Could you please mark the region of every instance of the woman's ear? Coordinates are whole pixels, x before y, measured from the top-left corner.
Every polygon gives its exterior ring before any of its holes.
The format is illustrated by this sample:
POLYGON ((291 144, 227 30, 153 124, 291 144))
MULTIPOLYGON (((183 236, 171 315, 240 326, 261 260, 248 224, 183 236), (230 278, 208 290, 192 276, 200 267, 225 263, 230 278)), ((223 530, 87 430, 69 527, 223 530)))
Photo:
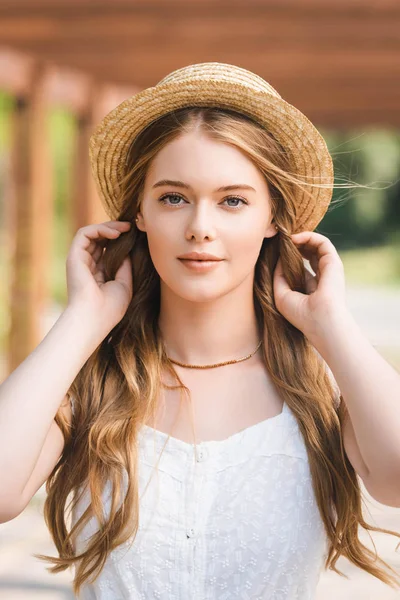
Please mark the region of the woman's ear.
POLYGON ((146 231, 145 230, 144 220, 142 215, 139 211, 135 219, 135 223, 138 229, 142 231, 146 231))
POLYGON ((276 226, 275 222, 271 222, 267 228, 266 229, 264 237, 269 238, 271 238, 275 236, 278 232, 277 226, 276 226))

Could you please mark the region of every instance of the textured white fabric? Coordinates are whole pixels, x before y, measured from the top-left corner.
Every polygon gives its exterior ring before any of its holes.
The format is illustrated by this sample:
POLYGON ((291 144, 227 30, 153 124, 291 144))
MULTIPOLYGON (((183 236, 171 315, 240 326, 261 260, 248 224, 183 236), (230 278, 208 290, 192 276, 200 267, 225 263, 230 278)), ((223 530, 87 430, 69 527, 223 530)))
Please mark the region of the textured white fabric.
MULTIPOLYGON (((296 420, 288 405, 284 404, 283 412, 234 434, 225 440, 200 442, 195 446, 168 435, 144 425, 139 434, 140 454, 139 474, 140 496, 139 530, 134 544, 124 543, 110 554, 99 578, 92 584, 85 584, 80 598, 107 600, 237 600, 313 600, 327 550, 327 538, 314 496, 306 448, 296 420), (158 471, 154 467, 159 457, 158 471)), ((93 518, 78 539, 78 550, 83 549, 85 540, 97 530, 93 518)), ((81 515, 90 500, 86 491, 72 521, 81 515)), ((105 513, 109 507, 109 488, 103 494, 105 513)))

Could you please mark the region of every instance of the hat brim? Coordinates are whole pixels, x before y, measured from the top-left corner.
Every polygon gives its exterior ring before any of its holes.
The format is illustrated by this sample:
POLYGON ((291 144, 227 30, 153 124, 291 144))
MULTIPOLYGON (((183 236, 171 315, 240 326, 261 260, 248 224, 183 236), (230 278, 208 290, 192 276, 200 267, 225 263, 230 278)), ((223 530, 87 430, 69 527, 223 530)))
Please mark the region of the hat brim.
POLYGON ((212 106, 231 109, 248 115, 272 133, 286 150, 295 175, 299 175, 302 181, 324 185, 324 188, 304 186, 312 195, 305 194, 302 187, 298 187, 296 226, 294 232, 315 229, 325 214, 332 197, 334 176, 332 159, 324 139, 317 129, 304 114, 279 96, 256 90, 244 84, 227 81, 209 81, 193 80, 186 83, 167 83, 148 88, 125 100, 104 117, 91 136, 89 143, 89 153, 92 172, 98 192, 110 217, 115 220, 119 213, 116 198, 120 190, 119 182, 124 178, 125 160, 129 148, 137 135, 151 123, 167 113, 186 106, 212 106))

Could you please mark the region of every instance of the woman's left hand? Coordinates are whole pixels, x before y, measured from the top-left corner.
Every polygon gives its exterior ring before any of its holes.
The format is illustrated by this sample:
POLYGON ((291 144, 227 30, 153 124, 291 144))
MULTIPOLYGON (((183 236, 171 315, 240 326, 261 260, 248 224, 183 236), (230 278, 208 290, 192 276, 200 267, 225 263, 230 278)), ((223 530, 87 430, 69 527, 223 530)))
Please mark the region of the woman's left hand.
POLYGON ((310 231, 305 231, 290 236, 304 258, 308 260, 316 276, 306 269, 306 294, 292 290, 282 272, 281 258, 279 258, 274 272, 273 282, 275 303, 278 310, 283 316, 310 339, 318 335, 322 325, 337 313, 348 312, 345 297, 345 280, 343 264, 336 249, 330 240, 321 234, 310 231))

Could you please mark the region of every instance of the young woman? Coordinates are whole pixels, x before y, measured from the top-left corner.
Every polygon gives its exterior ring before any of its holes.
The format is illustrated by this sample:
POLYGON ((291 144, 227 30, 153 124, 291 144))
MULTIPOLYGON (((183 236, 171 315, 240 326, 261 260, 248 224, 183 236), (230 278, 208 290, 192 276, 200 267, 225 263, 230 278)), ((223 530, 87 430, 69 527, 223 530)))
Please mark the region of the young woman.
POLYGON ((20 513, 43 482, 48 481, 45 517, 60 557, 41 557, 54 562, 53 573, 75 566, 74 591, 79 597, 113 600, 141 598, 309 600, 314 597, 321 568, 334 567, 340 555, 391 586, 399 582, 395 571, 358 540, 358 527, 399 535, 364 522, 359 478, 378 501, 400 507, 400 375, 372 348, 346 307, 343 265, 330 239, 313 231, 329 207, 333 185, 332 161, 322 137, 302 113, 284 101, 272 87, 253 73, 229 64, 205 63, 176 70, 154 87, 137 94, 112 111, 91 136, 90 151, 94 177, 111 221, 85 226, 76 233, 67 258, 68 305, 45 339, 0 387, 0 511, 3 522, 20 513))

